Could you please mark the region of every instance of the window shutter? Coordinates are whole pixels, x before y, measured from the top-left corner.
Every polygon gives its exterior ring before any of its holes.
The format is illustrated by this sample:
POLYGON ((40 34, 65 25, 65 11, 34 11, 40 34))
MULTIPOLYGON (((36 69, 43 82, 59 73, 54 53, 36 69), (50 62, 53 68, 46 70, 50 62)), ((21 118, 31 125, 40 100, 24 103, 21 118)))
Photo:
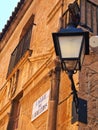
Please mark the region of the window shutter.
POLYGON ((80 0, 80 4, 81 14, 81 20, 80 25, 84 27, 85 28, 86 28, 91 32, 95 34, 98 34, 98 7, 97 3, 95 3, 89 0, 80 0))
POLYGON ((34 15, 32 15, 24 27, 22 31, 22 33, 20 37, 20 39, 21 39, 19 43, 12 53, 11 56, 11 57, 8 70, 7 76, 11 73, 13 69, 17 64, 23 56, 28 49, 29 49, 30 45, 31 36, 32 32, 33 23, 34 19, 34 15))
POLYGON ((19 94, 16 98, 16 99, 13 100, 12 103, 11 113, 10 116, 7 128, 7 130, 16 130, 18 127, 18 123, 20 112, 20 106, 21 108, 20 103, 20 99, 22 98, 23 94, 22 92, 20 93, 19 94))

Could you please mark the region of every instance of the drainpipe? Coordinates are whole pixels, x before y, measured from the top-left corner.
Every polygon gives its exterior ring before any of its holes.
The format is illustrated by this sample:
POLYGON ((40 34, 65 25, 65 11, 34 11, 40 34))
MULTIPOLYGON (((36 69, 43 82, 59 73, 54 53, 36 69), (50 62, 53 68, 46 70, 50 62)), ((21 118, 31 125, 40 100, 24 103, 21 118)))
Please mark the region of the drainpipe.
POLYGON ((51 69, 50 79, 51 77, 51 88, 49 100, 48 115, 47 130, 56 130, 57 122, 57 111, 58 105, 59 93, 60 79, 60 75, 61 69, 60 62, 57 58, 57 60, 55 60, 55 67, 52 71, 51 69))

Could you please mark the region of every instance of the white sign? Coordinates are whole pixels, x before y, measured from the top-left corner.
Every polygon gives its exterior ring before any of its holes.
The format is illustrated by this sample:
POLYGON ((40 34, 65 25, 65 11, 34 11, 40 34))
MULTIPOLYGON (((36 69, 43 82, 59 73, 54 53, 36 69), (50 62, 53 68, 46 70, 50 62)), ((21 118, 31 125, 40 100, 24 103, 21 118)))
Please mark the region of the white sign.
POLYGON ((49 90, 45 93, 33 103, 32 117, 32 121, 35 119, 48 109, 48 106, 49 94, 50 91, 49 90))

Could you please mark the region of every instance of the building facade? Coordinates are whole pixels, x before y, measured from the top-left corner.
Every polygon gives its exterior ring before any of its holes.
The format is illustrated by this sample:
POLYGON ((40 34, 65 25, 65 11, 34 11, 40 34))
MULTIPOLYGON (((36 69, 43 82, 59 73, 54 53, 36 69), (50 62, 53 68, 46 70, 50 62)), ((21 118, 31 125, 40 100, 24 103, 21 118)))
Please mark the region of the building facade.
MULTIPOLYGON (((56 130, 90 130, 98 130, 98 95, 97 97, 98 90, 98 75, 98 64, 98 54, 97 43, 90 46, 90 54, 85 57, 81 72, 77 72, 74 76, 75 85, 78 92, 80 98, 87 102, 87 110, 82 112, 87 114, 87 118, 81 121, 75 112, 74 107, 72 104, 72 98, 71 87, 70 81, 66 73, 61 70, 59 79, 55 78, 56 57, 53 43, 52 34, 54 32, 58 32, 62 26, 67 25, 67 18, 64 17, 63 22, 61 21, 62 16, 67 9, 69 4, 74 2, 74 0, 20 0, 12 15, 2 31, 0 35, 0 98, 0 130, 55 130, 53 129, 49 129, 50 121, 56 120, 54 123, 54 128, 56 127, 56 130), (52 88, 58 86, 59 92, 58 101, 56 105, 56 111, 51 111, 54 106, 52 100, 50 100, 53 94, 53 90, 57 91, 57 88, 52 88), (60 80, 59 86, 57 85, 60 80), (50 113, 56 113, 53 115, 50 113)), ((81 23, 79 26, 89 31, 90 33, 90 37, 94 36, 98 34, 98 30, 97 25, 98 23, 97 18, 97 8, 98 4, 97 0, 93 1, 86 6, 88 6, 87 15, 84 11, 84 7, 87 3, 83 0, 79 0, 78 3, 84 13, 81 13, 81 23), (94 8, 90 10, 91 5, 94 8), (88 26, 84 26, 85 22, 88 26), (93 31, 89 30, 93 28, 93 31), (90 19, 92 15, 92 20, 90 19)), ((69 18, 69 14, 67 17, 69 18)))

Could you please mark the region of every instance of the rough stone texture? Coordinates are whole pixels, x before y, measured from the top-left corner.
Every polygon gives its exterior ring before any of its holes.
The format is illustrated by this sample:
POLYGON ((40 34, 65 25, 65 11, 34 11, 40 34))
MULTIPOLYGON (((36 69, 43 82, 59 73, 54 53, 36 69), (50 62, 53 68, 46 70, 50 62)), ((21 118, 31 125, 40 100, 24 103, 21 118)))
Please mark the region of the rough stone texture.
MULTIPOLYGON (((87 108, 88 120, 88 124, 86 125, 80 124, 79 130, 82 130, 83 128, 89 130, 94 130, 92 129, 97 130, 98 128, 98 54, 94 52, 92 53, 88 56, 86 56, 84 62, 81 73, 80 74, 80 81, 79 79, 80 83, 79 92, 81 98, 85 98, 83 99, 87 100, 87 108)), ((98 53, 98 50, 97 51, 98 53)))

